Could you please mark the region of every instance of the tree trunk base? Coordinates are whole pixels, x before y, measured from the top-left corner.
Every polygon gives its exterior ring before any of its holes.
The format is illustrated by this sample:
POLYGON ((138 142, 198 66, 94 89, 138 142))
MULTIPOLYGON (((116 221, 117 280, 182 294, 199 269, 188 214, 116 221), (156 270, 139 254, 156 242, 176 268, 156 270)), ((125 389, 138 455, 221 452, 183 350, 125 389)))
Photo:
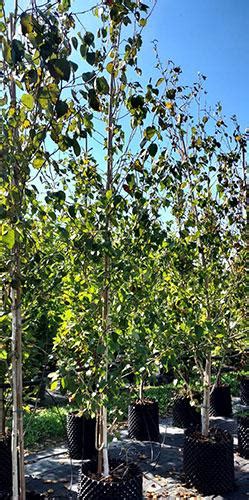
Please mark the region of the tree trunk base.
POLYGON ((119 477, 117 473, 120 464, 117 462, 110 462, 110 475, 108 479, 107 478, 95 479, 96 473, 96 463, 93 462, 89 464, 83 464, 80 475, 78 491, 78 500, 142 500, 143 496, 142 489, 142 472, 136 464, 123 465, 119 477), (116 473, 112 474, 113 469, 116 469, 116 473))

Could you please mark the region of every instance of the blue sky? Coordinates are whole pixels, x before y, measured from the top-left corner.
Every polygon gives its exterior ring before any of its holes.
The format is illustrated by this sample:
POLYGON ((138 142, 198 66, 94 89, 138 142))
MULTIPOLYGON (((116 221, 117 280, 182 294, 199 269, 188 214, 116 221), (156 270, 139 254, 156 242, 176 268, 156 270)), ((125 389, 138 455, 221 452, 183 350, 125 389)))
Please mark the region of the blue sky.
MULTIPOLYGON (((155 61, 151 40, 157 39, 162 63, 170 59, 182 67, 184 83, 190 84, 197 79, 198 72, 207 75, 206 88, 208 92, 207 102, 212 108, 218 100, 222 102, 224 114, 228 117, 235 113, 241 126, 242 133, 249 124, 249 25, 249 0, 157 0, 157 5, 143 33, 143 46, 139 58, 139 65, 143 70, 143 81, 147 82, 150 76, 155 77, 159 76, 154 67, 155 61)), ((71 0, 71 10, 75 12, 84 10, 97 3, 97 0, 71 0)), ((90 13, 84 16, 84 24, 87 30, 96 31, 96 21, 90 13)), ((79 71, 88 71, 93 69, 83 61, 80 56, 73 55, 72 59, 80 63, 79 71)), ((153 0, 142 0, 150 6, 153 0)))
POLYGON ((190 84, 195 78, 199 71, 207 76, 208 103, 213 106, 219 99, 223 106, 224 113, 228 116, 236 114, 243 130, 249 126, 249 0, 158 0, 155 10, 144 32, 143 65, 146 73, 150 74, 153 62, 153 56, 150 42, 154 38, 158 39, 161 56, 165 61, 171 59, 178 65, 182 67, 185 81, 190 84))

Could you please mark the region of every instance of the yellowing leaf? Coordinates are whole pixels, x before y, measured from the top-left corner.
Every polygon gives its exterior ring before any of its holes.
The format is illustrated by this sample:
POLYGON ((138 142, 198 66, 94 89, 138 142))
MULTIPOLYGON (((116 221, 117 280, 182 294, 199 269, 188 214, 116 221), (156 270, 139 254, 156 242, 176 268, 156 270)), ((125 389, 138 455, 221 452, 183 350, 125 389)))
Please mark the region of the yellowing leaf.
POLYGON ((32 110, 34 107, 34 99, 32 95, 28 94, 23 94, 21 98, 22 103, 30 110, 32 110))
POLYGON ((33 164, 34 168, 38 169, 42 167, 42 166, 45 162, 45 159, 41 156, 36 157, 33 161, 33 164))
POLYGON ((169 102, 165 102, 167 103, 165 104, 167 109, 173 109, 173 103, 168 101, 169 102))
POLYGON ((27 119, 23 122, 23 128, 29 128, 31 125, 30 121, 27 119))

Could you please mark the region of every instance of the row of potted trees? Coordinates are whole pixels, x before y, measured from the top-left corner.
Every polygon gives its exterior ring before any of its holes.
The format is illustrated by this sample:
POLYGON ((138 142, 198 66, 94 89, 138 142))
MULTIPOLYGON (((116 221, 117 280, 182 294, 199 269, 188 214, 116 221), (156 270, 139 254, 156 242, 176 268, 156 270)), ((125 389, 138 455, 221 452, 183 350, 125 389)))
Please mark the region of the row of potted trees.
MULTIPOLYGON (((27 127, 38 117, 44 129, 38 138, 38 146, 28 142, 27 153, 15 165, 13 177, 13 228, 19 220, 22 206, 15 191, 20 191, 20 201, 26 188, 29 154, 39 171, 44 162, 60 176, 56 189, 53 181, 47 197, 48 213, 61 237, 61 253, 64 267, 62 296, 58 297, 63 310, 53 347, 60 358, 58 365, 64 387, 68 387, 71 370, 84 389, 86 409, 95 419, 95 444, 97 459, 93 470, 82 468, 79 498, 141 498, 142 475, 133 464, 112 464, 108 456, 107 423, 114 397, 122 383, 122 375, 131 354, 142 372, 152 363, 159 365, 162 357, 169 356, 172 364, 177 365, 178 352, 191 351, 202 377, 203 399, 200 431, 187 437, 190 451, 196 441, 210 445, 223 442, 221 434, 209 431, 209 417, 212 355, 225 351, 227 341, 232 345, 242 318, 236 316, 240 299, 236 286, 240 266, 241 232, 241 203, 244 195, 237 169, 240 156, 241 140, 237 127, 228 147, 221 148, 222 137, 227 137, 227 128, 219 109, 212 118, 208 109, 201 110, 202 81, 195 82, 191 90, 180 82, 181 69, 170 62, 164 70, 155 44, 156 62, 160 77, 155 83, 144 86, 137 56, 142 44, 141 33, 150 14, 148 6, 140 1, 114 0, 92 10, 98 27, 95 34, 87 31, 69 41, 69 31, 75 20, 69 11, 71 2, 64 2, 49 20, 50 10, 43 15, 37 8, 12 17, 11 41, 18 50, 11 50, 15 60, 8 62, 10 71, 26 84, 28 94, 21 95, 27 127), (50 152, 45 149, 51 140, 64 153, 69 147, 74 152, 60 163, 50 163, 50 152), (66 57, 79 47, 86 69, 74 90, 77 65, 66 57), (33 59, 41 61, 45 96, 40 94, 40 77, 33 59), (13 40, 19 18, 24 43, 13 40), (92 151, 95 135, 101 138, 101 147, 92 151), (66 191, 73 179, 73 196, 68 198, 66 191), (173 224, 166 223, 168 209, 171 213, 173 224), (129 81, 132 67, 137 80, 129 81), (66 93, 71 85, 73 91, 69 101, 66 93), (111 370, 111 364, 118 359, 117 367, 111 370), (56 29, 50 40, 51 25, 56 29), (198 103, 193 114, 193 102, 198 103), (63 134, 65 121, 69 125, 63 134), (65 93, 60 91, 65 83, 65 93)), ((17 326, 12 359, 19 383, 21 379, 20 244, 18 236, 15 247, 12 312, 17 326)), ((17 456, 13 462, 14 492, 18 492, 18 475, 21 483, 21 500, 25 494, 23 467, 23 440, 20 393, 16 393, 17 383, 12 386, 15 399, 13 426, 13 442, 19 442, 19 471, 17 456)), ((155 404, 141 398, 129 410, 131 435, 136 435, 142 407, 150 408, 149 413, 157 415, 155 404)), ((10 95, 12 106, 18 107, 14 80, 11 75, 10 95)), ((13 157, 23 149, 22 141, 15 150, 18 140, 17 125, 8 129, 15 128, 13 157)), ((224 435, 223 446, 230 446, 230 440, 224 435)), ((89 424, 82 424, 81 433, 89 424)), ((87 431, 93 434, 91 424, 87 431)))
MULTIPOLYGON (((185 428, 185 440, 183 454, 184 471, 186 480, 205 494, 221 494, 233 489, 234 482, 233 437, 228 433, 214 427, 210 431, 210 439, 203 438, 199 440, 201 425, 201 416, 197 406, 193 405, 190 396, 178 396, 174 401, 172 409, 173 426, 185 428)), ((141 397, 128 406, 128 438, 140 441, 147 441, 160 442, 158 402, 141 397)), ((67 434, 69 455, 73 459, 83 460, 88 459, 96 462, 96 454, 95 433, 96 419, 86 417, 79 412, 69 414, 67 420, 67 434)), ((230 417, 232 412, 230 386, 220 384, 213 388, 214 396, 210 410, 210 415, 230 417)), ((248 458, 248 414, 244 411, 237 416, 238 424, 238 452, 243 458, 248 458)), ((90 481, 87 473, 87 466, 83 465, 84 473, 81 478, 79 498, 89 498, 85 494, 89 487, 89 480, 94 492, 97 486, 93 480, 90 481)), ((138 491, 138 483, 141 486, 139 469, 133 464, 133 471, 139 475, 139 480, 135 487, 136 482, 134 478, 129 477, 129 487, 126 483, 125 488, 134 488, 131 498, 140 498, 138 491)), ((241 381, 241 401, 244 402, 244 389, 249 379, 245 376, 241 381)), ((196 404, 200 406, 200 394, 194 394, 196 404)), ((108 484, 102 483, 104 490, 108 491, 108 484)), ((110 493, 115 493, 109 483, 110 493)))

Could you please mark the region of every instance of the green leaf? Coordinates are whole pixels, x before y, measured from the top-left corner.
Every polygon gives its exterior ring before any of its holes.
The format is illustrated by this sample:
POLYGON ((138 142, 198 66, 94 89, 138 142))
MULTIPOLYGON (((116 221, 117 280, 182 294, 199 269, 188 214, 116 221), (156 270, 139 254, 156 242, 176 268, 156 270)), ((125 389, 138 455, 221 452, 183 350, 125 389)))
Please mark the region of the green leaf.
POLYGON ((99 93, 105 95, 109 93, 109 85, 105 77, 100 77, 96 79, 96 88, 99 93))
POLYGON ((33 30, 33 17, 32 15, 27 13, 28 12, 23 12, 20 17, 22 33, 24 35, 31 33, 33 30))
POLYGON ((137 95, 135 96, 131 96, 128 101, 131 107, 131 108, 138 109, 142 107, 143 107, 144 103, 144 97, 141 95, 137 95))
POLYGON ((85 58, 88 50, 88 48, 86 44, 82 44, 80 47, 80 52, 82 57, 85 58))
POLYGON ((72 145, 74 150, 75 155, 78 156, 80 155, 81 151, 81 150, 80 146, 78 142, 74 137, 72 145))
POLYGON ((83 39, 85 44, 89 46, 92 45, 93 45, 94 41, 94 34, 90 32, 86 32, 83 39))
POLYGON ((148 151, 151 157, 155 157, 156 154, 158 150, 158 147, 156 143, 152 143, 152 145, 151 143, 148 149, 148 151))
POLYGON ((158 86, 162 84, 165 80, 164 78, 159 78, 156 83, 156 86, 158 86))
POLYGON ((67 113, 68 109, 68 105, 67 105, 66 101, 58 100, 55 107, 56 113, 58 118, 62 117, 63 116, 67 113))
POLYGON ((64 58, 60 59, 54 59, 49 61, 48 64, 48 68, 51 75, 52 76, 57 79, 62 80, 69 81, 70 78, 71 68, 70 62, 67 59, 64 58))
POLYGON ((166 97, 169 99, 174 99, 176 94, 176 90, 174 89, 168 89, 166 93, 166 97))
POLYGON ((86 56, 86 60, 90 65, 94 65, 96 56, 95 52, 87 52, 86 56))
POLYGON ((95 72, 93 71, 91 72, 86 72, 82 74, 82 78, 84 82, 89 84, 93 84, 95 77, 95 72))
POLYGON ((88 99, 89 105, 92 109, 96 111, 100 111, 101 109, 101 105, 95 90, 94 89, 90 89, 88 93, 88 99))
POLYGON ((69 206, 68 211, 69 215, 73 218, 77 217, 76 216, 76 212, 75 207, 76 206, 73 205, 69 206))
POLYGON ((66 197, 66 195, 64 191, 62 190, 60 190, 58 191, 54 193, 53 192, 53 196, 61 201, 65 201, 66 197))
POLYGON ((204 328, 200 325, 195 325, 195 334, 198 336, 202 336, 204 331, 204 328))
POLYGON ((19 62, 21 62, 24 56, 25 52, 24 46, 21 41, 17 40, 18 39, 13 39, 11 46, 11 53, 12 61, 14 65, 19 62))
POLYGON ((149 126, 145 129, 144 134, 144 135, 148 140, 152 139, 156 132, 156 128, 153 126, 149 126))
POLYGON ((6 246, 10 249, 12 249, 15 243, 15 233, 13 229, 8 229, 8 230, 3 236, 3 241, 6 246))
POLYGON ((21 98, 22 103, 30 110, 32 110, 34 107, 34 99, 32 95, 28 94, 23 94, 21 98))
POLYGON ((77 50, 78 44, 78 39, 75 37, 73 37, 71 38, 72 44, 75 50, 77 50))

